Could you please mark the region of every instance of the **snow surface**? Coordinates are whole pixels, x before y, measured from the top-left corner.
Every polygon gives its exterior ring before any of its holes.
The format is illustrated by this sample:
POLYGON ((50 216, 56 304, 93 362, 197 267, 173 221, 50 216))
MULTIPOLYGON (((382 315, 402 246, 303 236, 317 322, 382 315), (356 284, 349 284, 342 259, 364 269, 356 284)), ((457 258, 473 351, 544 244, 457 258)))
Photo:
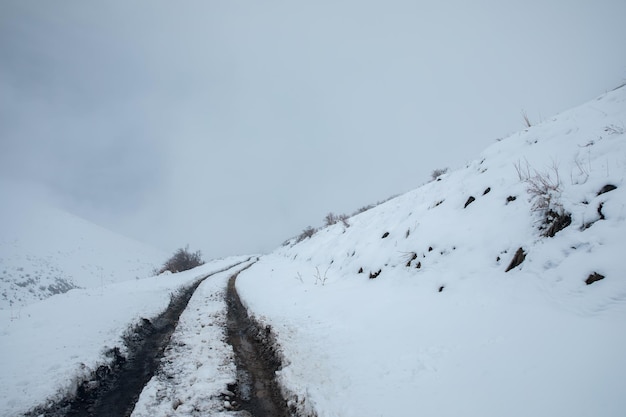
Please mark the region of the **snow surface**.
POLYGON ((123 348, 123 336, 131 328, 140 323, 142 318, 152 318, 165 310, 172 294, 203 276, 246 260, 249 257, 233 257, 211 262, 186 272, 118 283, 90 289, 76 289, 21 308, 18 313, 7 310, 0 310, 0 388, 0 416, 17 416, 38 405, 57 400, 70 393, 74 392, 79 384, 101 365, 110 363, 112 359, 105 354, 114 347, 123 348))
POLYGON ((626 88, 622 88, 500 141, 485 150, 480 158, 415 190, 349 219, 350 228, 339 224, 320 230, 312 238, 280 248, 240 275, 236 283, 241 298, 257 319, 275 329, 285 363, 278 376, 290 400, 303 414, 327 417, 419 415, 432 416, 623 416, 626 409, 626 354, 626 279, 622 257, 626 252, 626 134, 626 88), (542 212, 532 209, 535 202, 524 179, 537 173, 559 188, 550 192, 553 207, 571 213, 572 224, 551 238, 541 235, 542 212), (526 261, 509 272, 505 271, 518 247, 526 252, 526 261), (607 277, 587 286, 584 280, 595 271, 607 277), (597 196, 606 184, 616 185, 617 189, 597 196), (476 200, 464 207, 471 195, 476 200), (377 279, 368 277, 381 270, 377 279))
MULTIPOLYGON (((273 328, 284 363, 277 375, 290 402, 304 416, 408 416, 623 416, 626 404, 623 380, 626 375, 626 279, 621 257, 626 251, 626 88, 621 88, 496 143, 474 161, 427 184, 349 219, 350 228, 337 223, 296 244, 294 239, 242 272, 236 282, 240 297, 258 321, 273 328), (532 208, 539 201, 526 191, 537 171, 554 188, 545 195, 551 197, 550 208, 571 213, 572 224, 548 238, 541 229, 544 212, 532 208), (526 253, 525 261, 508 272, 504 272, 519 247, 526 253), (605 279, 586 286, 585 281, 592 272, 604 275, 605 279), (598 195, 607 183, 618 188, 598 195), (470 195, 476 199, 465 207, 470 195)), ((169 294, 205 274, 249 258, 239 257, 212 263, 185 273, 76 289, 21 308, 0 310, 0 415, 15 416, 44 401, 57 399, 74 390, 79 380, 107 359, 105 351, 120 344, 125 331, 145 317, 153 317, 167 306, 169 294)), ((202 283, 182 316, 160 370, 145 388, 134 412, 136 416, 166 416, 229 415, 218 395, 234 377, 232 349, 224 343, 224 293, 228 272, 202 283)), ((62 235, 50 222, 32 223, 38 236, 62 235)), ((14 250, 20 256, 36 247, 34 239, 14 250)), ((42 259, 55 263, 65 256, 63 251, 42 259)))
POLYGON ((0 179, 0 194, 2 201, 0 208, 0 309, 18 309, 22 306, 74 288, 92 288, 112 283, 152 276, 154 270, 168 258, 168 254, 146 245, 116 234, 56 207, 48 194, 30 184, 0 179))

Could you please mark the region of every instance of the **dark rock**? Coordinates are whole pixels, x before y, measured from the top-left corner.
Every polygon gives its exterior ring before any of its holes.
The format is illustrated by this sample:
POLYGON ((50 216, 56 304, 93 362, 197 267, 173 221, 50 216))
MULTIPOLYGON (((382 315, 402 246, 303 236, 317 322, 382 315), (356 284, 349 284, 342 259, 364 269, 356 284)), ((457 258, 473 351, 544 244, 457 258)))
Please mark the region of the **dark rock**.
POLYGON ((597 196, 601 195, 603 194, 614 190, 617 189, 617 186, 610 184, 606 184, 608 185, 603 186, 599 192, 598 191, 597 196))
POLYGON ((571 214, 565 212, 560 214, 555 212, 551 211, 548 216, 549 220, 549 226, 544 233, 544 236, 549 237, 554 237, 557 233, 565 228, 571 224, 571 214))
POLYGON ((589 275, 589 276, 585 281, 586 284, 589 285, 605 278, 605 276, 600 274, 596 272, 593 272, 595 273, 589 275))
POLYGON ((484 190, 483 195, 489 194, 488 193, 492 190, 490 189, 492 188, 488 187, 484 190))
POLYGON ((359 274, 363 273, 363 269, 361 266, 358 271, 359 274))
POLYGON ((370 272, 369 278, 372 279, 374 279, 378 277, 382 271, 380 268, 379 271, 375 272, 370 272))
POLYGON ((383 239, 388 237, 389 236, 389 232, 385 232, 382 236, 383 239))
POLYGON ((507 202, 507 204, 516 200, 517 197, 515 196, 508 196, 506 200, 507 202))
POLYGON ((526 254, 523 249, 523 248, 520 247, 516 252, 505 272, 508 272, 514 268, 520 265, 525 259, 526 254))
POLYGON ((475 201, 475 197, 471 196, 470 196, 466 202, 464 206, 465 209, 469 204, 470 204, 475 201))
POLYGON ((445 287, 446 286, 440 286, 438 290, 438 292, 442 292, 445 287))
POLYGON ((599 214, 600 218, 600 220, 605 220, 605 217, 603 213, 602 212, 603 204, 605 203, 600 203, 597 209, 597 213, 599 214))

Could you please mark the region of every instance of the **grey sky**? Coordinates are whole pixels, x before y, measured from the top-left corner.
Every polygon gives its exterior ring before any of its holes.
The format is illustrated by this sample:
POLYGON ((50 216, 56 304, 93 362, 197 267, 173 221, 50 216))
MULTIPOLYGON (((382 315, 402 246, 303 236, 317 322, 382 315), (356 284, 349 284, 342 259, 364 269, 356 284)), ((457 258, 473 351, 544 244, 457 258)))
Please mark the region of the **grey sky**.
POLYGON ((426 181, 434 168, 461 166, 498 138, 523 128, 522 108, 534 123, 588 100, 625 81, 626 1, 575 1, 275 1, 106 1, 0 1, 0 175, 45 183, 56 191, 65 207, 104 226, 170 251, 186 243, 212 257, 270 250, 308 225, 320 225, 326 212, 352 212, 359 207, 411 189, 426 181))

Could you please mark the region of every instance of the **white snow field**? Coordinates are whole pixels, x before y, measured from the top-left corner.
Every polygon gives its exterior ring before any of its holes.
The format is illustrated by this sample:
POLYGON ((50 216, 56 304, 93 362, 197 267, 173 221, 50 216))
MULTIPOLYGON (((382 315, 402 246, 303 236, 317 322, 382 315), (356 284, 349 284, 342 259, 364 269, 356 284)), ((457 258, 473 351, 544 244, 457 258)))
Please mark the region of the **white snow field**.
POLYGON ((626 254, 626 87, 622 87, 586 104, 495 143, 465 167, 349 219, 350 228, 337 223, 296 244, 294 239, 241 274, 236 282, 240 297, 257 319, 273 328, 284 359, 279 378, 289 399, 302 415, 322 417, 435 416, 527 417, 532 416, 625 416, 626 412, 626 272, 623 258, 626 254), (547 210, 571 216, 571 224, 549 238, 541 226, 547 210), (526 255, 523 263, 505 272, 519 247, 526 255), (605 278, 587 286, 585 280, 596 272, 605 278), (533 180, 539 192, 529 193, 533 180), (471 195, 475 200, 465 207, 471 195))
POLYGON ((143 318, 152 318, 166 309, 172 294, 203 276, 244 261, 249 257, 232 257, 211 262, 189 271, 139 280, 134 280, 88 289, 76 289, 21 308, 18 312, 7 310, 0 310, 0 396, 0 416, 17 416, 36 406, 60 399, 76 390, 78 385, 102 364, 108 364, 114 359, 105 354, 116 346, 124 353, 123 336, 131 328, 140 323, 143 318))
POLYGON ((0 309, 17 308, 75 288, 92 288, 136 278, 146 278, 154 275, 153 270, 161 265, 169 257, 166 253, 112 232, 56 207, 48 194, 31 184, 0 179, 0 297, 0 309))

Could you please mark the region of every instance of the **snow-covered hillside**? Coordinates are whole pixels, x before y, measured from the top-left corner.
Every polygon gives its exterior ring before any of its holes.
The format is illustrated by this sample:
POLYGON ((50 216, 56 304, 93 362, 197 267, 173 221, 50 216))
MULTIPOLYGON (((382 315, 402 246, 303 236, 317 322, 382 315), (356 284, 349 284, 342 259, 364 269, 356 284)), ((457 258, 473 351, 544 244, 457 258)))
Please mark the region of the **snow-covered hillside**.
POLYGON ((626 252, 626 87, 622 87, 586 104, 495 143, 476 160, 417 189, 349 219, 349 228, 340 223, 318 231, 313 237, 279 248, 239 276, 236 288, 252 313, 275 331, 285 361, 279 377, 293 405, 306 415, 325 417, 425 415, 430 416, 623 416, 626 404, 623 381, 626 372, 626 270, 621 258, 626 252))
POLYGON ((169 257, 166 253, 119 235, 55 207, 44 193, 31 185, 0 179, 0 194, 2 198, 0 209, 0 309, 16 308, 38 300, 76 288, 91 288, 107 284, 151 276, 153 269, 161 265, 169 257))
MULTIPOLYGON (((124 240, 68 214, 24 198, 3 199, 1 251, 6 304, 9 300, 28 302, 55 292, 46 287, 60 282, 85 287, 18 308, 0 310, 0 414, 14 416, 72 395, 82 384, 98 384, 91 379, 102 364, 110 364, 115 347, 124 353, 125 336, 136 325, 164 311, 172 294, 212 273, 197 289, 179 321, 158 371, 144 387, 134 411, 137 416, 247 415, 233 410, 230 387, 238 384, 233 349, 227 344, 225 287, 229 277, 253 264, 239 275, 235 283, 241 299, 265 333, 272 332, 283 364, 277 375, 290 405, 301 416, 331 417, 426 416, 514 416, 622 417, 626 408, 623 381, 626 370, 626 277, 621 258, 626 248, 626 86, 586 104, 495 143, 477 159, 410 192, 348 219, 349 227, 339 222, 299 242, 295 239, 254 263, 257 257, 235 257, 214 261, 185 273, 135 280, 146 258, 124 240)), ((3 195, 19 195, 19 190, 3 185, 3 195)))

